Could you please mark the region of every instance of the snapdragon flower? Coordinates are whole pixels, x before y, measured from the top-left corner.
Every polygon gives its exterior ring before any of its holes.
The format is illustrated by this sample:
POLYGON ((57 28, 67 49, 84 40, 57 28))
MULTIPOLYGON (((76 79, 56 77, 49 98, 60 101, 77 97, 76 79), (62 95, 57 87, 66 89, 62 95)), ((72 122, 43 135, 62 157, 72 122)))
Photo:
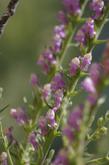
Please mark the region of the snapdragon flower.
POLYGON ((38 58, 37 64, 41 65, 42 68, 44 72, 45 73, 51 72, 50 71, 54 66, 55 68, 56 62, 56 60, 51 50, 52 49, 49 49, 45 50, 42 54, 41 56, 40 54, 39 60, 38 58))
POLYGON ((41 133, 43 136, 47 135, 48 131, 48 123, 46 117, 42 116, 39 118, 38 124, 40 131, 41 129, 41 133))
POLYGON ((102 71, 100 64, 96 63, 93 63, 90 68, 89 70, 89 74, 95 85, 96 85, 100 82, 100 78, 102 71))
POLYGON ((70 70, 69 71, 71 76, 77 75, 76 74, 77 72, 80 67, 80 61, 78 57, 76 57, 72 59, 70 63, 70 70))
POLYGON ((85 78, 81 84, 83 89, 87 92, 90 93, 96 93, 96 89, 93 81, 90 77, 86 77, 88 78, 85 78))
POLYGON ((10 113, 11 115, 16 121, 19 125, 26 125, 24 124, 28 123, 28 118, 26 114, 22 108, 19 108, 15 109, 11 109, 10 113))
POLYGON ((85 57, 80 57, 81 64, 80 65, 80 70, 83 71, 88 71, 89 67, 91 64, 92 58, 92 54, 90 53, 87 54, 83 56, 85 57))
POLYGON ((108 44, 106 46, 105 51, 104 49, 103 59, 102 66, 106 77, 106 74, 108 77, 109 73, 109 41, 108 44))
POLYGON ((36 86, 38 83, 38 78, 36 74, 34 73, 32 73, 30 78, 30 82, 32 86, 36 86))
POLYGON ((89 54, 86 54, 83 56, 76 57, 72 59, 70 63, 70 67, 69 72, 71 76, 75 76, 78 72, 79 71, 84 71, 84 72, 88 71, 90 64, 91 66, 92 57, 91 53, 87 53, 89 54))
POLYGON ((13 135, 13 127, 8 127, 10 128, 6 128, 4 132, 4 133, 7 138, 9 144, 15 144, 16 142, 16 141, 13 135))
POLYGON ((83 112, 83 108, 84 106, 83 105, 79 105, 79 106, 74 107, 72 111, 70 113, 68 117, 67 124, 63 130, 63 135, 65 135, 69 141, 69 142, 73 142, 75 140, 75 136, 78 131, 79 133, 80 125, 80 124, 82 120, 83 112))
POLYGON ((56 74, 53 78, 51 82, 51 87, 52 91, 56 91, 62 89, 63 90, 65 86, 65 83, 63 78, 63 74, 59 73, 57 74, 56 74))
POLYGON ((98 19, 102 16, 104 7, 104 1, 102 0, 92 0, 91 4, 90 2, 90 7, 93 12, 94 12, 93 17, 94 19, 98 19))
POLYGON ((63 1, 65 8, 69 14, 74 15, 79 15, 81 11, 80 8, 80 0, 75 0, 77 1, 73 0, 63 0, 63 1))
POLYGON ((52 110, 49 110, 46 116, 46 117, 48 121, 48 125, 52 128, 56 127, 57 125, 55 118, 55 113, 54 109, 50 109, 52 110))
POLYGON ((38 143, 36 135, 37 137, 37 133, 35 132, 31 132, 28 137, 28 142, 32 145, 33 149, 33 151, 37 149, 38 147, 38 143))
POLYGON ((59 11, 58 15, 58 19, 60 23, 65 25, 69 22, 68 21, 67 17, 64 11, 59 11))

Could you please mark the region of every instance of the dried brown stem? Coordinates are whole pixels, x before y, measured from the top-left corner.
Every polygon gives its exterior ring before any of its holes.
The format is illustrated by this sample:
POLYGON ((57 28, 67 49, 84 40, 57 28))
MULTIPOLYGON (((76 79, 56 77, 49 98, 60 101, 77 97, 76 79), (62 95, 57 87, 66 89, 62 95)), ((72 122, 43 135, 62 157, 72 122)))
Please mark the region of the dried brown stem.
POLYGON ((4 13, 0 18, 0 35, 1 35, 4 29, 4 28, 10 17, 14 15, 16 7, 19 1, 20 0, 10 0, 10 1, 7 7, 5 12, 4 13))

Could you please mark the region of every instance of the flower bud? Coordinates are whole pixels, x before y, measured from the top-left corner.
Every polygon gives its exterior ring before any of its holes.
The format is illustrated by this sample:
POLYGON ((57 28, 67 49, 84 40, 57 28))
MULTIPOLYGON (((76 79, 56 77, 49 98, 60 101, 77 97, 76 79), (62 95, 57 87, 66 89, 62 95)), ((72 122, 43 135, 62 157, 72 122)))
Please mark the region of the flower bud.
POLYGON ((73 58, 70 64, 70 71, 69 71, 71 76, 77 75, 76 74, 80 66, 80 62, 79 58, 75 57, 76 58, 73 58))
POLYGON ((97 126, 100 127, 102 127, 104 125, 104 121, 103 117, 100 117, 97 122, 97 126))
POLYGON ((106 135, 107 134, 107 130, 109 130, 105 127, 102 127, 100 130, 100 134, 102 135, 106 135))
POLYGON ((82 84, 81 84, 83 89, 87 92, 90 93, 96 93, 96 90, 93 82, 91 78, 89 77, 88 77, 84 80, 83 80, 82 84))
POLYGON ((83 55, 85 56, 80 58, 81 62, 81 63, 80 67, 82 71, 87 71, 91 63, 92 59, 92 55, 93 54, 89 53, 85 55, 83 55))
POLYGON ((28 123, 28 119, 27 115, 23 109, 22 108, 18 108, 16 109, 11 109, 10 113, 11 115, 16 121, 19 125, 26 125, 24 124, 28 123))
POLYGON ((36 86, 38 83, 38 79, 37 75, 33 73, 34 74, 31 74, 30 82, 32 86, 36 86))
POLYGON ((29 134, 28 141, 32 146, 33 151, 37 149, 38 147, 38 142, 36 136, 37 136, 36 132, 32 132, 29 134))

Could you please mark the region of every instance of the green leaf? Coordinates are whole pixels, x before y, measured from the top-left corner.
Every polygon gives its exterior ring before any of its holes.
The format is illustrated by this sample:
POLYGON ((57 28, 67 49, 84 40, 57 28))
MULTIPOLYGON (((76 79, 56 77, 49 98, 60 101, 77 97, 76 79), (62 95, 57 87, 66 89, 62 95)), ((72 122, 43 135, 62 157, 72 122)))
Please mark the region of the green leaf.
POLYGON ((97 45, 103 44, 109 42, 109 39, 105 40, 96 40, 95 39, 94 44, 97 45))

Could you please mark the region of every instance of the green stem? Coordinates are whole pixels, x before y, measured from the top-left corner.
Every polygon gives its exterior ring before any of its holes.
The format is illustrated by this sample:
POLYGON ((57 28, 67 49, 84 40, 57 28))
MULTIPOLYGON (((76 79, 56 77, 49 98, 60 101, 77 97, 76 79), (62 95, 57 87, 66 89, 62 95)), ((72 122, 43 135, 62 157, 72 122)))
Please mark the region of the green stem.
POLYGON ((85 1, 82 6, 82 10, 80 15, 82 18, 83 15, 88 2, 89 2, 89 0, 85 0, 85 1))
POLYGON ((9 106, 10 105, 6 105, 6 106, 1 109, 0 108, 0 113, 7 109, 9 106))
POLYGON ((76 162, 77 160, 77 165, 84 165, 85 163, 84 162, 83 155, 84 151, 85 139, 88 128, 87 126, 88 124, 89 116, 90 110, 89 112, 90 106, 87 101, 84 108, 84 112, 83 119, 81 125, 81 127, 79 137, 79 144, 77 148, 77 157, 76 162))
POLYGON ((45 162, 47 157, 52 144, 55 138, 54 136, 54 132, 52 130, 49 135, 49 137, 47 137, 46 144, 44 145, 44 149, 43 160, 41 160, 41 165, 44 165, 45 162))
POLYGON ((102 20, 98 25, 99 30, 96 36, 96 38, 98 38, 104 26, 107 22, 107 18, 109 15, 109 4, 106 9, 105 13, 102 19, 102 20))
POLYGON ((4 143, 4 147, 7 153, 9 159, 10 165, 14 165, 10 152, 8 148, 8 143, 6 137, 4 136, 3 129, 1 121, 0 122, 0 129, 2 138, 4 142, 3 145, 4 143))
POLYGON ((92 164, 94 163, 103 165, 104 163, 109 162, 109 158, 107 157, 103 157, 105 158, 99 158, 88 161, 87 160, 87 165, 92 164))
POLYGON ((65 56, 68 50, 70 44, 76 31, 76 27, 74 27, 74 28, 71 33, 71 35, 70 33, 64 47, 60 56, 61 57, 59 61, 59 66, 63 63, 65 56))

